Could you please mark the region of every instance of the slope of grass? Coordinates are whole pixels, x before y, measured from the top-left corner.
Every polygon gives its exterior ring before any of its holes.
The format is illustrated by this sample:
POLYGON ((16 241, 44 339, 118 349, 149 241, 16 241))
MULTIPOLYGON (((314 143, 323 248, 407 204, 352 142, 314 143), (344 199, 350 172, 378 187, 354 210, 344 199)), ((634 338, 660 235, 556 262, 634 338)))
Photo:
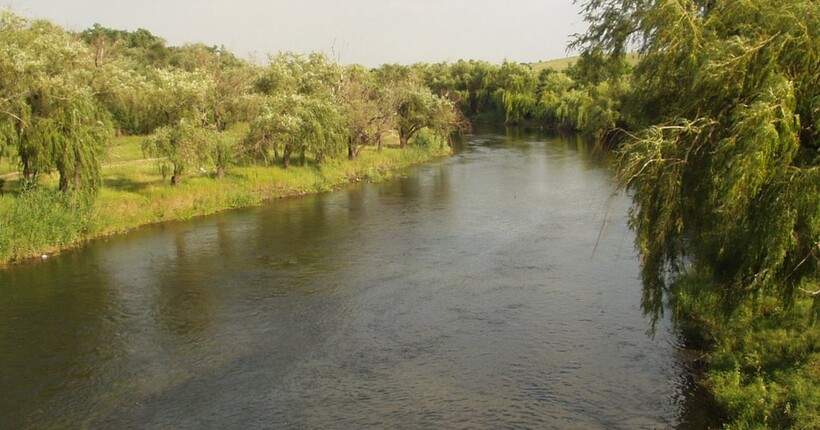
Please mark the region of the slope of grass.
MULTIPOLYGON (((233 167, 222 180, 215 179, 213 169, 201 171, 186 176, 179 187, 172 187, 162 175, 157 160, 145 160, 142 155, 140 137, 120 137, 112 141, 110 162, 103 170, 103 186, 96 198, 90 201, 56 192, 56 175, 45 175, 37 192, 17 194, 16 178, 7 183, 5 194, 0 194, 0 267, 8 263, 75 246, 92 238, 120 233, 145 224, 196 217, 227 209, 255 205, 270 199, 328 191, 352 182, 365 181, 379 181, 393 176, 403 168, 449 153, 449 148, 438 146, 429 148, 412 146, 402 150, 389 145, 380 153, 374 148, 365 148, 355 161, 329 160, 319 166, 311 158, 303 167, 297 161, 288 170, 277 166, 264 167, 260 166, 233 167)), ((241 134, 241 130, 229 130, 228 136, 241 134)))
MULTIPOLYGON (((550 68, 556 71, 564 71, 569 67, 577 62, 580 57, 578 56, 567 57, 529 64, 533 70, 538 71, 545 69, 550 68)), ((632 66, 636 65, 638 62, 638 53, 629 53, 626 58, 628 63, 632 66)))

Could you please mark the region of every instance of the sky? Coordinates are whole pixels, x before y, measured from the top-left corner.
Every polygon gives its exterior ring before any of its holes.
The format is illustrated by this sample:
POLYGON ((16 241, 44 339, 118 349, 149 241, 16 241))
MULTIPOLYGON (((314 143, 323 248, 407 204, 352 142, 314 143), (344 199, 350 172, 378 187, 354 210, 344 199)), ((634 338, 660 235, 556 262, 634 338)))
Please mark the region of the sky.
POLYGON ((441 62, 473 59, 499 63, 506 59, 526 63, 565 57, 573 53, 565 50, 571 34, 584 32, 586 28, 572 0, 204 0, 0 0, 0 6, 30 18, 45 18, 69 30, 80 31, 98 23, 106 27, 127 30, 146 29, 163 38, 171 45, 194 43, 224 46, 241 57, 263 60, 270 54, 286 51, 304 53, 323 51, 343 64, 357 63, 372 67, 387 63, 441 62))

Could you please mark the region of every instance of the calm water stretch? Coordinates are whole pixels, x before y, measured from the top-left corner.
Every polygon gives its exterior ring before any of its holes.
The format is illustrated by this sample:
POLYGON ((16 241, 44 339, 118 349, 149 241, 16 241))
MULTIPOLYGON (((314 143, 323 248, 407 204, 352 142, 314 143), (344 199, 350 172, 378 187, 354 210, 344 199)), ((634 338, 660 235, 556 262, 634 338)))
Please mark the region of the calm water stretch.
POLYGON ((632 233, 626 227, 627 196, 614 194, 603 158, 578 140, 529 134, 489 135, 469 136, 458 155, 410 170, 406 177, 379 184, 365 184, 329 194, 277 201, 262 207, 224 213, 196 220, 148 227, 45 260, 19 265, 0 274, 0 428, 109 428, 188 429, 213 428, 686 428, 703 426, 697 394, 684 368, 679 337, 663 321, 652 339, 639 307, 641 289, 632 233))

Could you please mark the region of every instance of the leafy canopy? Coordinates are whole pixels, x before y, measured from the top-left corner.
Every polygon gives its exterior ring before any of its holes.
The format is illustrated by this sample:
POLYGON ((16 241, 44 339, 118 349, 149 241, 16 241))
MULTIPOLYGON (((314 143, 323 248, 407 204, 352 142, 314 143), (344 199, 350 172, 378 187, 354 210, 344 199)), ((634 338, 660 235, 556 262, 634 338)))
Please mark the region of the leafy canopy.
POLYGON ((45 21, 29 21, 4 10, 0 16, 0 155, 14 156, 19 164, 25 186, 34 186, 40 173, 57 170, 60 176, 59 184, 62 190, 97 190, 100 184, 100 165, 106 143, 111 133, 107 112, 97 104, 90 84, 93 64, 89 51, 83 43, 60 28, 45 21))
POLYGON ((715 291, 727 312, 762 294, 774 294, 787 306, 796 295, 816 291, 820 266, 820 123, 820 8, 814 0, 593 0, 585 3, 584 13, 592 25, 575 43, 591 52, 599 50, 617 58, 634 45, 642 54, 633 76, 634 99, 627 108, 642 127, 622 148, 621 179, 633 194, 632 225, 637 233, 637 246, 643 258, 644 309, 655 317, 662 312, 668 268, 677 274, 689 263, 715 280, 715 291))

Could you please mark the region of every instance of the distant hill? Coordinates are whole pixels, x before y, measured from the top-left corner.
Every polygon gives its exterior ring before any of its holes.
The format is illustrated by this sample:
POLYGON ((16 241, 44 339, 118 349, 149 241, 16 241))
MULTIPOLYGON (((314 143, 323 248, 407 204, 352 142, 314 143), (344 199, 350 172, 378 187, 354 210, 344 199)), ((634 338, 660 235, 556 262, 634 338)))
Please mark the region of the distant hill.
MULTIPOLYGON (((534 63, 529 63, 533 70, 538 71, 549 68, 558 71, 564 71, 568 67, 578 61, 579 56, 574 56, 534 63)), ((627 61, 634 66, 638 61, 639 57, 637 53, 629 53, 627 56, 627 61)))

